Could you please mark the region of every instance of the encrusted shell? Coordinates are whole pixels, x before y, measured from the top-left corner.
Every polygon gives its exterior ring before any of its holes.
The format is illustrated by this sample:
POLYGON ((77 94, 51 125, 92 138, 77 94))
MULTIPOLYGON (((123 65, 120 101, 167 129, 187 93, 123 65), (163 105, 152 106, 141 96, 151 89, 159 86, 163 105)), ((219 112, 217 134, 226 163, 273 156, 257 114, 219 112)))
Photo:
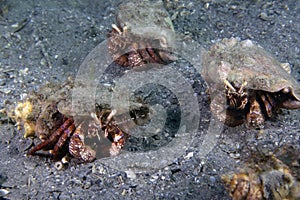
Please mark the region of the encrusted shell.
POLYGON ((292 174, 288 166, 286 165, 280 160, 272 156, 266 160, 255 162, 255 166, 250 166, 245 168, 240 172, 236 173, 232 173, 221 176, 228 190, 230 195, 234 200, 251 199, 259 200, 270 199, 278 200, 287 199, 299 199, 299 182, 292 174))
POLYGON ((224 39, 211 47, 211 49, 203 54, 203 77, 212 88, 214 90, 224 90, 224 81, 225 79, 236 84, 240 85, 247 81, 246 89, 260 90, 270 92, 277 92, 285 88, 289 88, 293 96, 298 100, 300 100, 300 87, 296 80, 291 76, 289 66, 280 63, 269 53, 260 46, 255 44, 250 40, 241 41, 235 38, 224 39))
POLYGON ((174 33, 173 25, 169 16, 167 12, 164 8, 162 1, 133 0, 119 5, 119 9, 117 15, 117 20, 118 24, 122 27, 127 27, 130 34, 137 36, 147 39, 160 39, 163 37, 168 40, 167 43, 171 45, 173 37, 172 33, 174 33))
POLYGON ((11 117, 17 121, 20 130, 22 125, 24 129, 24 138, 37 136, 41 139, 45 139, 49 136, 51 132, 59 127, 62 123, 63 115, 67 116, 72 115, 70 108, 72 103, 68 102, 70 98, 71 90, 73 86, 73 80, 69 80, 63 84, 47 84, 40 88, 39 92, 30 93, 25 101, 17 104, 11 117))

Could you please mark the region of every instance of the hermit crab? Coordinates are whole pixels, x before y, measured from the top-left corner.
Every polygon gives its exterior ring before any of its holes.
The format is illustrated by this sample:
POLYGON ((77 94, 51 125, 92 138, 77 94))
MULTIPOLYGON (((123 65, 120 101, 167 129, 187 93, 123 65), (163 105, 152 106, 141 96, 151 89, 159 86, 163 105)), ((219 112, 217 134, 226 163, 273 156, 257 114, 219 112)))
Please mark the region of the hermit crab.
POLYGON ((239 172, 234 173, 230 173, 222 176, 224 182, 229 193, 233 200, 245 200, 243 199, 252 200, 252 199, 259 200, 265 200, 269 199, 278 200, 295 200, 300 198, 300 183, 293 175, 288 166, 284 164, 281 160, 272 155, 265 160, 260 160, 256 166, 246 167, 239 172))
POLYGON ((225 39, 213 45, 209 51, 203 53, 202 59, 203 69, 202 74, 209 87, 209 91, 211 98, 211 111, 219 120, 230 126, 234 126, 242 124, 245 120, 249 126, 258 127, 263 126, 265 119, 271 118, 277 108, 296 109, 300 109, 300 87, 296 80, 290 75, 290 68, 288 64, 282 64, 277 61, 266 51, 260 46, 249 40, 241 41, 235 37, 230 39, 225 39))
MULTIPOLYGON (((110 155, 114 155, 118 154, 127 139, 128 135, 118 127, 113 118, 116 112, 116 111, 97 105, 97 111, 90 116, 92 117, 86 117, 79 120, 71 116, 68 117, 59 112, 56 104, 50 104, 51 112, 61 116, 59 120, 55 121, 56 127, 51 131, 49 135, 44 135, 38 134, 42 142, 26 153, 29 155, 35 155, 37 151, 44 150, 50 150, 50 156, 55 160, 59 160, 68 153, 79 161, 82 162, 92 162, 96 157, 96 151, 90 146, 85 144, 85 138, 97 138, 101 140, 100 134, 104 135, 104 137, 109 139, 111 143, 110 155)), ((46 129, 43 129, 44 121, 39 117, 36 124, 36 133, 40 132, 44 133, 46 129)))
POLYGON ((157 1, 155 2, 135 0, 124 3, 119 6, 119 10, 116 17, 117 24, 112 24, 112 30, 108 35, 107 43, 109 52, 112 56, 113 60, 121 66, 130 67, 134 67, 143 65, 150 63, 166 64, 175 59, 168 51, 174 46, 174 31, 172 23, 166 10, 164 10, 162 1, 157 1))
MULTIPOLYGON (((116 110, 109 108, 109 106, 95 105, 95 112, 87 116, 80 117, 74 116, 72 109, 68 109, 71 104, 71 90, 74 86, 72 82, 53 88, 45 86, 40 90, 49 92, 46 94, 38 94, 24 103, 20 103, 16 110, 18 114, 17 121, 25 126, 25 137, 38 137, 41 141, 41 143, 29 150, 26 155, 36 155, 43 150, 49 150, 51 156, 54 160, 58 160, 69 154, 78 160, 84 162, 90 162, 94 160, 96 156, 95 146, 86 145, 86 141, 90 138, 95 138, 101 141, 105 138, 110 141, 108 156, 117 155, 123 147, 129 135, 119 127, 115 119, 116 110)), ((150 63, 166 64, 175 59, 168 51, 173 47, 174 33, 173 26, 167 12, 163 9, 163 5, 162 1, 153 2, 136 0, 120 4, 117 16, 117 25, 113 24, 112 30, 108 35, 107 43, 109 52, 116 63, 125 67, 132 67, 141 66, 150 63)), ((100 153, 105 152, 106 148, 99 148, 100 153)))
MULTIPOLYGON (((56 121, 58 128, 51 131, 49 135, 44 134, 39 137, 42 141, 42 142, 27 152, 27 155, 36 155, 37 151, 44 150, 49 150, 50 156, 55 160, 59 160, 68 153, 68 148, 70 154, 81 161, 86 162, 91 162, 95 157, 96 152, 89 147, 84 144, 84 136, 81 132, 81 125, 75 125, 75 120, 71 117, 65 117, 57 110, 55 105, 50 106, 55 109, 58 114, 62 116, 62 121, 60 122, 56 121)), ((36 130, 40 126, 41 120, 38 120, 36 126, 36 130)))
POLYGON ((129 135, 120 129, 116 123, 114 117, 117 111, 112 109, 107 105, 95 104, 95 112, 90 113, 90 116, 82 116, 78 117, 73 114, 71 107, 70 96, 71 90, 74 86, 73 81, 58 85, 47 85, 42 87, 40 91, 30 95, 26 101, 17 105, 15 110, 15 114, 14 118, 20 126, 23 125, 25 130, 24 137, 38 138, 42 141, 32 148, 33 144, 28 148, 27 155, 41 155, 48 156, 58 161, 64 158, 72 157, 81 162, 92 162, 96 157, 96 152, 98 153, 97 157, 104 157, 117 155, 120 151, 129 135), (87 139, 94 141, 92 146, 85 144, 87 139), (99 152, 95 151, 100 148, 99 152))

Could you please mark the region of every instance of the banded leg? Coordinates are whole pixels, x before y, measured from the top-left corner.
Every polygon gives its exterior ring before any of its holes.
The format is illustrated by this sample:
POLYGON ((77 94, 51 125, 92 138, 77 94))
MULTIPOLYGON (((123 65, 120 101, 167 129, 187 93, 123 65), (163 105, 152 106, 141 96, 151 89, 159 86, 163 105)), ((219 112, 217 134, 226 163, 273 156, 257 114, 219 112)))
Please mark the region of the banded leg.
POLYGON ((52 148, 57 142, 66 129, 74 123, 74 120, 71 118, 69 118, 52 134, 51 134, 50 138, 42 142, 27 153, 27 155, 34 155, 37 151, 42 150, 48 150, 52 148))
POLYGON ((263 125, 264 121, 264 117, 262 113, 261 108, 258 102, 255 97, 252 97, 250 100, 250 109, 246 116, 248 125, 255 127, 259 127, 263 125))
POLYGON ((65 145, 67 141, 72 135, 75 130, 75 127, 76 129, 74 122, 73 124, 66 129, 65 129, 63 133, 60 137, 58 141, 55 145, 51 153, 54 159, 58 159, 60 152, 60 151, 64 145, 65 145))
POLYGON ((261 97, 261 99, 264 104, 267 115, 269 118, 272 117, 273 113, 273 110, 272 110, 275 106, 276 103, 274 99, 268 94, 262 94, 261 97))

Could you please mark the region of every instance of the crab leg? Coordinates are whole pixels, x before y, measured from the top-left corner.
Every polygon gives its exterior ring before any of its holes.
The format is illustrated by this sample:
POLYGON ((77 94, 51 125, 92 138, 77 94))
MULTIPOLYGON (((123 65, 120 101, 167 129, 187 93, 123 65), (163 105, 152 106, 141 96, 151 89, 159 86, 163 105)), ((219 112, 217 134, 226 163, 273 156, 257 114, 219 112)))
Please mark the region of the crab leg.
POLYGON ((300 109, 300 101, 294 100, 286 100, 288 101, 284 101, 282 104, 282 108, 291 109, 300 109))
POLYGON ((116 24, 112 24, 112 28, 117 32, 120 34, 122 34, 122 32, 116 24))
POLYGON ((241 86, 238 92, 239 93, 241 94, 246 86, 247 86, 248 83, 245 81, 244 81, 241 86))
POLYGON ((147 63, 154 63, 158 62, 161 63, 162 61, 162 59, 158 59, 159 56, 154 54, 154 50, 149 47, 150 46, 143 43, 141 44, 140 45, 140 49, 139 47, 138 51, 142 59, 144 64, 147 63))
POLYGON ((247 123, 251 126, 260 126, 264 123, 264 119, 263 115, 261 111, 261 108, 254 95, 250 100, 250 110, 246 117, 247 117, 247 123))
POLYGON ((270 100, 272 100, 270 96, 267 94, 267 98, 266 96, 262 94, 261 97, 261 99, 264 104, 266 112, 268 117, 271 117, 272 115, 272 107, 274 106, 273 103, 270 102, 270 100))
POLYGON ((107 137, 112 143, 112 145, 109 151, 110 152, 110 156, 115 156, 119 154, 122 148, 123 148, 126 141, 130 136, 125 132, 120 129, 116 124, 110 123, 109 123, 106 128, 105 131, 105 137, 107 137))
POLYGON ((73 133, 76 128, 74 123, 72 124, 68 127, 68 128, 64 130, 62 135, 60 136, 58 141, 55 145, 51 153, 55 159, 56 158, 59 156, 59 152, 60 150, 66 142, 68 138, 70 138, 71 137, 73 133))
POLYGON ((152 62, 163 63, 164 63, 163 61, 155 51, 156 50, 148 46, 146 49, 146 50, 148 53, 151 59, 149 59, 150 61, 153 60, 152 62))
POLYGON ((120 129, 117 125, 111 123, 106 127, 105 132, 105 137, 107 137, 111 142, 115 144, 120 148, 122 148, 123 147, 126 140, 129 136, 129 135, 120 129))
POLYGON ((72 118, 69 118, 51 135, 49 139, 44 141, 35 147, 26 154, 29 155, 34 155, 35 153, 36 152, 43 149, 47 149, 52 148, 54 144, 58 141, 60 137, 68 127, 72 125, 74 121, 72 118))

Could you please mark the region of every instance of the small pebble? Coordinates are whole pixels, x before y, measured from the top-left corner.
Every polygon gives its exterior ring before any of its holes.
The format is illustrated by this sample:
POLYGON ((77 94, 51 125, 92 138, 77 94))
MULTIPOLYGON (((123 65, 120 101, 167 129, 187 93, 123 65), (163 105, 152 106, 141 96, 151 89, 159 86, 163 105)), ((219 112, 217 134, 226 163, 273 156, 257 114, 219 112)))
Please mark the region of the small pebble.
POLYGON ((155 182, 159 177, 156 175, 152 175, 150 180, 151 182, 155 182))
POLYGON ((258 17, 264 21, 270 20, 270 18, 265 12, 261 12, 263 13, 260 13, 258 17))
MULTIPOLYGON (((0 196, 4 196, 8 194, 10 192, 8 190, 4 189, 0 189, 0 196)), ((0 197, 0 199, 1 199, 1 198, 0 197)))
POLYGON ((240 158, 240 154, 238 153, 231 153, 228 155, 232 158, 236 159, 240 158))
POLYGON ((214 184, 216 182, 216 178, 214 176, 210 176, 210 178, 209 178, 211 183, 214 184))
POLYGON ((184 158, 185 159, 189 159, 193 157, 193 152, 189 152, 184 158))
POLYGON ((128 178, 132 179, 136 179, 136 174, 131 170, 127 170, 129 171, 125 171, 126 174, 128 178))

